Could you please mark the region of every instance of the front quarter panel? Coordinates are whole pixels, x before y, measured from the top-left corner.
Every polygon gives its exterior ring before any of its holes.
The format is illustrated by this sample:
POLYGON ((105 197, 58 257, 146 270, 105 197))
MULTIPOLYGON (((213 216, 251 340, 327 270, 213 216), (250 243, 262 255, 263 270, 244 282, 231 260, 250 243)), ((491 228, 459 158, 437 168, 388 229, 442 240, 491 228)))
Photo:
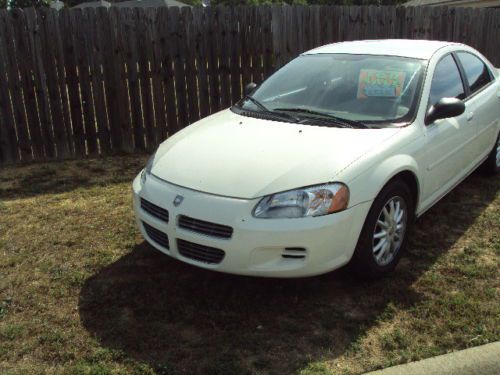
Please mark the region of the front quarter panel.
MULTIPOLYGON (((399 154, 390 157, 378 165, 360 175, 348 183, 353 200, 351 204, 353 206, 368 201, 374 200, 385 185, 394 177, 399 173, 409 171, 413 173, 417 179, 419 181, 419 168, 414 158, 409 155, 399 154)), ((418 189, 420 192, 421 187, 419 182, 418 189)))
POLYGON ((346 179, 351 195, 350 207, 354 206, 361 203, 374 200, 386 184, 395 176, 399 173, 406 171, 413 173, 418 182, 418 191, 421 191, 423 181, 421 173, 421 168, 418 162, 418 156, 422 151, 422 147, 425 141, 417 124, 412 124, 405 128, 381 149, 374 152, 366 156, 350 167, 350 174, 356 176, 351 179, 346 179), (357 169, 358 173, 354 173, 357 169))

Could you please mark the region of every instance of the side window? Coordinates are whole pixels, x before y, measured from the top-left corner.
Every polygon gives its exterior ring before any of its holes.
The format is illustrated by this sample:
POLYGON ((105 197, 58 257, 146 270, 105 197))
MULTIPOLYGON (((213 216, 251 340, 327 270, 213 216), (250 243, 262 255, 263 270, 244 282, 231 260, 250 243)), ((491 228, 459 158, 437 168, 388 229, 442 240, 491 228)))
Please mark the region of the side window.
POLYGON ((441 98, 448 97, 454 97, 460 99, 465 99, 465 91, 458 68, 452 55, 448 55, 439 61, 435 69, 431 85, 431 88, 429 98, 429 107, 437 103, 441 98))
POLYGON ((458 52, 457 54, 460 61, 464 69, 468 82, 470 86, 471 94, 477 91, 484 86, 488 84, 491 80, 491 76, 489 71, 487 67, 479 58, 474 55, 470 53, 464 52, 458 52))

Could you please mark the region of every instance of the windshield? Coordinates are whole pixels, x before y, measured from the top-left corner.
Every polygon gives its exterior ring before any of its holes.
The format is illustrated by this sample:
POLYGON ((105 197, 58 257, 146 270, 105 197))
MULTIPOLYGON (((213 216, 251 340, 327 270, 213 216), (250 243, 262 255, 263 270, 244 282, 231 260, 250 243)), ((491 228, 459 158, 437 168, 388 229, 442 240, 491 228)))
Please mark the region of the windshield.
POLYGON ((256 111, 266 109, 270 112, 285 113, 295 116, 316 116, 329 117, 354 122, 375 124, 408 122, 412 120, 417 104, 417 100, 425 66, 423 60, 386 56, 339 54, 300 55, 267 79, 251 94, 252 99, 244 99, 236 105, 242 109, 256 111))

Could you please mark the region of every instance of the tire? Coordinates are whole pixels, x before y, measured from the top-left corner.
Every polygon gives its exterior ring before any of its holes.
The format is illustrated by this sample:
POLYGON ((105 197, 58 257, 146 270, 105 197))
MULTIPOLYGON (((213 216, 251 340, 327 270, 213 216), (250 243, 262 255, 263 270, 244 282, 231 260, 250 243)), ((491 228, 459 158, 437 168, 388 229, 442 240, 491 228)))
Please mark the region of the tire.
POLYGON ((489 175, 500 175, 500 134, 499 134, 496 142, 488 157, 485 161, 481 167, 482 173, 489 175))
POLYGON ((401 179, 396 179, 389 182, 382 190, 374 201, 367 216, 350 263, 350 267, 359 278, 366 279, 380 278, 390 273, 397 265, 406 247, 408 236, 414 220, 414 198, 408 186, 401 179), (403 211, 401 222, 393 219, 402 213, 396 214, 398 205, 403 211), (398 226, 403 223, 402 231, 398 226), (394 205, 391 208, 391 201, 394 205), (395 222, 400 223, 395 226, 395 222))

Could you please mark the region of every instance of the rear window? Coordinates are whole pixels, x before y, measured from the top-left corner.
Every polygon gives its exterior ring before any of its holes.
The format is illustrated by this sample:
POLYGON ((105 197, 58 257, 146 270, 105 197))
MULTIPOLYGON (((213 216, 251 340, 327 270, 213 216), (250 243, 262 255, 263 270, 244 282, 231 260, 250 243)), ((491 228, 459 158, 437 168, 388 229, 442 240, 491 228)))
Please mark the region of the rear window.
POLYGON ((492 80, 490 72, 488 68, 484 62, 474 55, 470 53, 466 52, 458 52, 457 55, 464 69, 466 77, 468 81, 471 93, 473 93, 479 90, 483 87, 487 85, 492 80))

